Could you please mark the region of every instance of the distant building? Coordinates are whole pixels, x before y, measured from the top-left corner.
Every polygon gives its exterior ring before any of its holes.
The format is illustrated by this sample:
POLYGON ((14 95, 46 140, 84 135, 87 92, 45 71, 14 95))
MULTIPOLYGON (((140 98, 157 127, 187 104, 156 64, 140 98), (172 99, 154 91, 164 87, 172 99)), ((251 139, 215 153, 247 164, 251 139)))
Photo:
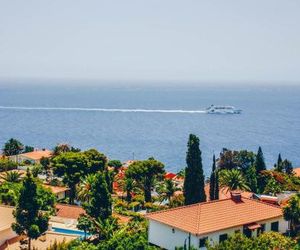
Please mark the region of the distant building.
POLYGON ((45 158, 50 158, 52 155, 52 151, 48 150, 44 149, 46 150, 38 150, 31 152, 20 154, 19 155, 9 156, 10 160, 20 163, 25 162, 23 161, 28 161, 32 164, 39 164, 41 159, 44 157, 45 158))
POLYGON ((50 189, 55 195, 57 199, 57 200, 61 200, 66 198, 68 193, 70 189, 66 187, 54 186, 43 184, 44 187, 50 189))
POLYGON ((240 232, 249 237, 254 237, 265 231, 275 231, 285 233, 288 229, 288 222, 284 220, 281 208, 276 206, 255 200, 242 197, 239 193, 233 193, 231 198, 220 200, 195 204, 151 213, 145 216, 149 221, 148 239, 150 243, 165 249, 174 249, 181 246, 193 246, 200 249, 205 249, 205 242, 214 243, 220 243, 236 232, 240 232))

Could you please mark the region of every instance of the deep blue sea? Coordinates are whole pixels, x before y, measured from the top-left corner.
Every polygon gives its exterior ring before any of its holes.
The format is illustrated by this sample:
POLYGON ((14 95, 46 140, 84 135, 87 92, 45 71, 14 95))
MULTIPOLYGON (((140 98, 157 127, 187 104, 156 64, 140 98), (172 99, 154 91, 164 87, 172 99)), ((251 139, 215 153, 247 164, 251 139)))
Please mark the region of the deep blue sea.
POLYGON ((69 86, 65 85, 52 87, 11 85, 12 86, 0 86, 0 106, 22 108, 8 109, 0 108, 0 145, 13 136, 27 145, 32 145, 39 148, 52 148, 58 143, 64 142, 83 149, 96 148, 111 158, 124 161, 132 158, 143 159, 152 156, 164 162, 168 171, 178 171, 185 166, 186 146, 189 133, 199 135, 204 167, 206 175, 210 171, 213 153, 218 155, 223 147, 231 149, 244 149, 256 151, 261 145, 269 167, 273 166, 279 152, 296 166, 300 166, 300 87, 291 86, 271 87, 254 86, 224 87, 149 87, 69 86), (211 104, 222 105, 232 105, 244 112, 240 115, 210 115, 202 113, 188 113, 176 112, 172 113, 152 112, 104 112, 100 110, 88 110, 93 108, 106 109, 140 109, 163 110, 203 110, 211 104), (42 107, 59 108, 75 108, 74 110, 58 109, 43 110, 42 107), (28 106, 36 109, 21 109, 28 106))

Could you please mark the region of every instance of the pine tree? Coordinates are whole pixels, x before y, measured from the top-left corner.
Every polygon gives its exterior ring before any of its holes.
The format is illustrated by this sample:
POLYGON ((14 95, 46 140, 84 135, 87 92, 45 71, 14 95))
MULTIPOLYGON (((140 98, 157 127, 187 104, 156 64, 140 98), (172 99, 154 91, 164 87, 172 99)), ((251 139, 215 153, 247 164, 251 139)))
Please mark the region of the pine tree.
POLYGON ((91 184, 90 194, 90 198, 88 203, 84 204, 84 207, 88 215, 94 218, 103 220, 111 216, 112 212, 112 205, 111 194, 108 187, 104 173, 98 172, 95 176, 95 182, 91 184))
POLYGON ((255 165, 256 171, 257 180, 258 190, 259 192, 263 192, 264 189, 266 184, 266 177, 262 175, 262 171, 266 170, 266 164, 265 166, 264 156, 261 147, 259 147, 256 157, 255 165))
POLYGON ((36 239, 48 229, 48 224, 49 218, 47 214, 41 212, 41 205, 39 201, 38 202, 37 186, 28 169, 27 174, 23 182, 15 211, 13 213, 16 220, 12 225, 13 230, 19 235, 25 235, 29 238, 28 243, 28 249, 31 250, 31 240, 36 239))
POLYGON ((192 204, 200 202, 206 201, 206 197, 204 189, 204 177, 202 163, 201 152, 199 146, 199 138, 192 134, 190 134, 188 144, 188 149, 186 158, 187 166, 185 170, 184 192, 185 202, 186 205, 192 204))
POLYGON ((210 191, 209 189, 210 200, 215 200, 216 198, 216 191, 217 185, 216 181, 217 175, 216 166, 215 155, 213 155, 213 161, 212 170, 210 178, 210 191))
POLYGON ((275 164, 275 170, 279 172, 282 172, 283 170, 282 161, 281 154, 279 154, 278 157, 277 164, 275 164))

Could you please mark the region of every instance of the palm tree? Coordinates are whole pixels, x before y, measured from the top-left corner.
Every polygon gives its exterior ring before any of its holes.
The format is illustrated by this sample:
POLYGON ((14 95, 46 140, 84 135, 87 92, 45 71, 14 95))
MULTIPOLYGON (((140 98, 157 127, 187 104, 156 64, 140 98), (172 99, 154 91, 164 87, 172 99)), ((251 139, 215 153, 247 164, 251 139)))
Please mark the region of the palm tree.
POLYGON ((159 183, 156 188, 157 191, 160 195, 161 202, 163 202, 166 198, 169 202, 169 203, 171 202, 171 198, 172 198, 176 190, 177 192, 178 188, 176 188, 172 180, 168 179, 166 179, 163 183, 159 183))
POLYGON ((21 181, 21 174, 16 171, 8 171, 10 172, 6 172, 5 175, 1 176, 0 178, 5 181, 8 182, 13 183, 17 183, 21 181))
POLYGON ((91 174, 89 174, 83 179, 81 181, 78 187, 77 188, 77 197, 80 201, 84 202, 89 201, 91 188, 92 183, 94 183, 96 179, 95 175, 91 174))
POLYGON ((289 221, 290 221, 290 228, 292 235, 296 235, 297 231, 297 225, 299 225, 300 221, 300 194, 297 194, 290 198, 290 199, 288 202, 287 207, 286 205, 283 209, 284 218, 289 221))
POLYGON ((244 177, 240 171, 236 169, 231 169, 233 170, 224 170, 220 171, 220 186, 226 188, 228 188, 228 191, 239 190, 249 190, 249 188, 246 183, 246 181, 244 177))
POLYGON ((93 221, 93 226, 98 235, 100 239, 105 240, 112 238, 114 234, 117 230, 119 227, 117 219, 113 217, 109 217, 101 221, 101 219, 100 218, 91 220, 93 221))

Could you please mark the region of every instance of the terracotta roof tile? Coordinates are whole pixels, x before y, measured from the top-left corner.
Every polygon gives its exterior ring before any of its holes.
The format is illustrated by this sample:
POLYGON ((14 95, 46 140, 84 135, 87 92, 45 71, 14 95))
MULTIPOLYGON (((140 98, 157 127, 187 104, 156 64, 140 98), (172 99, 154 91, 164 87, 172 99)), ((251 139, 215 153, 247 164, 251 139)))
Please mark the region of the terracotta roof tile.
POLYGON ((152 213, 146 215, 146 218, 160 222, 187 232, 200 235, 225 229, 243 225, 268 219, 275 218, 282 216, 282 211, 279 207, 269 204, 264 203, 259 201, 246 198, 242 198, 242 202, 235 202, 231 199, 227 199, 196 204, 152 213))
POLYGON ((56 216, 64 218, 74 219, 78 219, 81 214, 85 214, 85 210, 82 207, 73 205, 61 204, 57 204, 56 207, 56 216))

